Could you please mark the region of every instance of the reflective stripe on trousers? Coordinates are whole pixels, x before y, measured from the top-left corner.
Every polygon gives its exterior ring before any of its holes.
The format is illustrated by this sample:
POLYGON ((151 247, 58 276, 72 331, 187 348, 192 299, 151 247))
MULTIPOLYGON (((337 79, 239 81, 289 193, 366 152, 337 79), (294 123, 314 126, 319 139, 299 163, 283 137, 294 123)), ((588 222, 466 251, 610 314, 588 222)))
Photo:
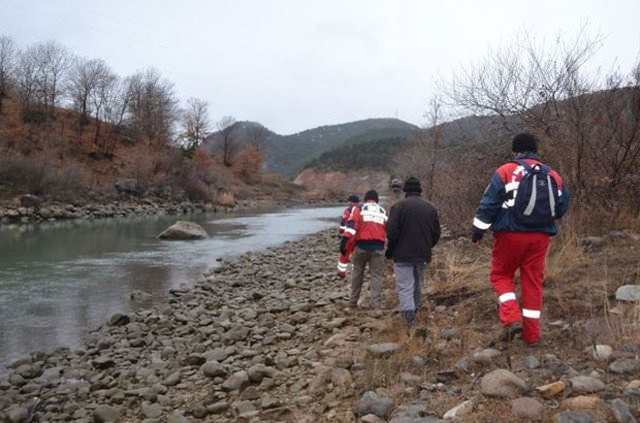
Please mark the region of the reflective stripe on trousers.
POLYGON ((522 338, 527 342, 536 342, 540 336, 540 320, 543 298, 543 281, 546 255, 550 241, 550 236, 544 233, 534 232, 505 232, 494 233, 490 278, 494 291, 500 300, 499 315, 502 325, 507 325, 521 320, 523 324, 522 338), (516 299, 514 278, 516 270, 520 270, 521 290, 521 300, 516 299))

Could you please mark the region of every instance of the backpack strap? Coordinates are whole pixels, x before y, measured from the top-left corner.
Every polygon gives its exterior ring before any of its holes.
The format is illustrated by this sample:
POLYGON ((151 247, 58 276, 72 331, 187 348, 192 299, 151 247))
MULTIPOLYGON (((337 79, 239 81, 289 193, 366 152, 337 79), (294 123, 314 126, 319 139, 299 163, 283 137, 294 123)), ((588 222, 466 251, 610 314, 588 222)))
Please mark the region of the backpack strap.
POLYGON ((522 159, 515 159, 510 162, 516 163, 520 165, 528 172, 532 167, 531 165, 524 160, 522 159))

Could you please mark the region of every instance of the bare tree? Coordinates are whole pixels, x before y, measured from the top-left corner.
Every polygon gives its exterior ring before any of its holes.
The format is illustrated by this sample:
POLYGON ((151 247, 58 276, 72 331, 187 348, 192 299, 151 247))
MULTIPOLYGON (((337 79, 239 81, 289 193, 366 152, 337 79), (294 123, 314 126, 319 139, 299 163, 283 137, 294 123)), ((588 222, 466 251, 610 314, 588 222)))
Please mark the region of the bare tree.
POLYGON ((173 84, 160 76, 159 72, 154 69, 149 69, 144 72, 139 72, 128 79, 128 109, 130 122, 133 128, 148 137, 150 142, 168 142, 171 138, 174 123, 178 116, 177 100, 175 96, 173 84))
POLYGON ((187 101, 187 107, 182 114, 182 132, 181 136, 184 141, 183 148, 188 152, 193 152, 206 138, 209 134, 210 130, 210 124, 208 112, 208 102, 195 98, 189 98, 187 101))
POLYGON ((444 90, 452 104, 475 114, 500 116, 505 128, 512 133, 525 127, 535 132, 547 143, 572 143, 574 150, 566 162, 567 171, 571 171, 571 181, 575 188, 585 187, 582 179, 589 114, 589 100, 583 94, 593 91, 593 84, 582 75, 582 68, 601 44, 600 37, 591 38, 585 35, 583 28, 574 41, 566 42, 559 37, 551 48, 539 45, 528 33, 509 47, 490 53, 480 65, 454 76, 452 81, 444 90))
POLYGON ((26 112, 27 113, 31 111, 33 107, 39 103, 38 74, 38 66, 35 55, 31 53, 25 53, 20 56, 17 71, 17 88, 23 112, 23 118, 26 112))
POLYGON ((9 92, 12 85, 16 64, 17 66, 17 59, 18 51, 14 40, 8 36, 4 35, 0 35, 0 114, 2 114, 2 108, 3 100, 9 96, 9 92))
MULTIPOLYGON (((88 99, 93 111, 95 122, 95 127, 94 142, 97 146, 99 144, 101 124, 103 120, 106 120, 105 110, 108 106, 111 99, 115 85, 118 80, 118 76, 114 73, 106 66, 97 66, 98 71, 96 72, 94 80, 95 81, 95 85, 91 91, 88 99)), ((107 143, 103 143, 105 147, 104 146, 105 153, 109 154, 106 147, 107 143)))
POLYGON ((112 124, 114 128, 119 128, 124 124, 130 100, 129 82, 117 77, 104 93, 105 97, 105 101, 102 116, 103 120, 112 124))
POLYGON ((45 121, 64 93, 64 81, 74 60, 73 56, 62 46, 54 41, 49 41, 31 46, 22 54, 19 67, 19 87, 25 111, 29 112, 34 107, 39 108, 44 114, 45 121))
POLYGON ((427 121, 427 132, 428 136, 427 141, 427 166, 426 191, 425 195, 429 198, 433 198, 439 152, 442 140, 442 126, 443 104, 440 96, 434 96, 430 101, 428 110, 425 114, 427 121))
POLYGON ((403 177, 413 176, 422 181, 422 185, 425 197, 429 198, 433 198, 436 193, 435 187, 438 173, 438 167, 443 165, 440 162, 441 147, 443 135, 443 130, 442 126, 444 115, 444 105, 440 96, 436 95, 430 100, 428 108, 424 115, 427 120, 424 126, 415 132, 412 142, 407 145, 395 158, 393 167, 395 175, 403 175, 403 177))
POLYGON ((255 124, 250 124, 247 129, 247 135, 249 144, 255 148, 257 152, 262 153, 269 133, 268 129, 262 125, 257 123, 255 124))
POLYGON ((96 102, 101 102, 101 107, 97 109, 96 119, 99 119, 97 126, 102 121, 110 123, 110 129, 106 136, 98 137, 98 128, 96 128, 96 135, 95 140, 97 151, 108 156, 112 154, 118 136, 121 132, 128 108, 129 100, 129 92, 127 82, 114 75, 114 79, 110 81, 105 79, 103 84, 99 85, 96 91, 96 102))
POLYGON ((236 136, 234 130, 236 126, 236 121, 234 117, 230 116, 225 116, 217 122, 222 150, 223 162, 225 166, 231 166, 233 163, 233 156, 237 153, 239 141, 236 136))
POLYGON ((70 73, 69 82, 69 94, 72 101, 74 109, 79 112, 81 121, 86 123, 91 115, 98 117, 99 111, 90 109, 93 105, 99 107, 103 104, 104 96, 103 94, 105 89, 115 78, 114 74, 103 60, 99 59, 88 60, 82 59, 77 61, 70 73))
MULTIPOLYGON (((633 206, 636 211, 640 206, 640 190, 637 185, 640 180, 638 169, 640 165, 640 75, 632 70, 630 81, 618 74, 612 75, 608 78, 606 88, 599 93, 591 100, 596 104, 589 109, 592 124, 585 133, 585 163, 594 175, 597 183, 593 184, 595 188, 605 189, 607 195, 603 196, 605 202, 612 206, 614 199, 626 198, 634 202, 633 206)), ((612 209, 620 209, 615 205, 612 209)))
POLYGON ((489 53, 482 63, 469 69, 464 69, 459 73, 454 75, 451 82, 444 89, 445 94, 453 105, 481 115, 497 115, 505 119, 505 125, 509 125, 508 117, 517 115, 522 117, 527 124, 546 124, 552 126, 548 119, 559 119, 558 102, 575 94, 581 88, 577 83, 582 82, 578 76, 580 70, 601 44, 600 37, 590 38, 585 35, 584 27, 573 42, 566 43, 559 37, 551 48, 539 45, 529 34, 522 35, 510 46, 489 53))

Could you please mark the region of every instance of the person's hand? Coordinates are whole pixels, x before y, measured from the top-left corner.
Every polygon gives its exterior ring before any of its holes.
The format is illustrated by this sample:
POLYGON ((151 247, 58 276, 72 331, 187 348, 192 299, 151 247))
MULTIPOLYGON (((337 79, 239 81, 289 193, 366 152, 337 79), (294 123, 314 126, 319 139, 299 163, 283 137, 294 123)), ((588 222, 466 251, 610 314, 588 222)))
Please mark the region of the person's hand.
POLYGON ((471 239, 473 243, 477 243, 478 242, 483 238, 484 232, 475 228, 472 229, 471 239))
POLYGON ((390 259, 392 259, 393 255, 391 250, 387 248, 385 251, 384 256, 385 254, 385 258, 390 259))
POLYGON ((342 238, 340 242, 339 250, 342 255, 345 255, 346 251, 346 248, 347 238, 343 237, 342 238))

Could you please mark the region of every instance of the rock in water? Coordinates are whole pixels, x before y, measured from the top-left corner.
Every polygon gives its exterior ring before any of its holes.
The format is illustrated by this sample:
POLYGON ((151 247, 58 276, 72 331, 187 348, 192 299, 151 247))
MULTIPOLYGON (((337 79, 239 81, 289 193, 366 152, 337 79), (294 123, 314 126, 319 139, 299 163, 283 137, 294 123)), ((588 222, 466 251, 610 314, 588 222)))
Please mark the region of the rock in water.
POLYGON ((196 223, 188 221, 178 221, 158 235, 158 238, 169 240, 182 240, 203 239, 208 237, 206 230, 196 223))

